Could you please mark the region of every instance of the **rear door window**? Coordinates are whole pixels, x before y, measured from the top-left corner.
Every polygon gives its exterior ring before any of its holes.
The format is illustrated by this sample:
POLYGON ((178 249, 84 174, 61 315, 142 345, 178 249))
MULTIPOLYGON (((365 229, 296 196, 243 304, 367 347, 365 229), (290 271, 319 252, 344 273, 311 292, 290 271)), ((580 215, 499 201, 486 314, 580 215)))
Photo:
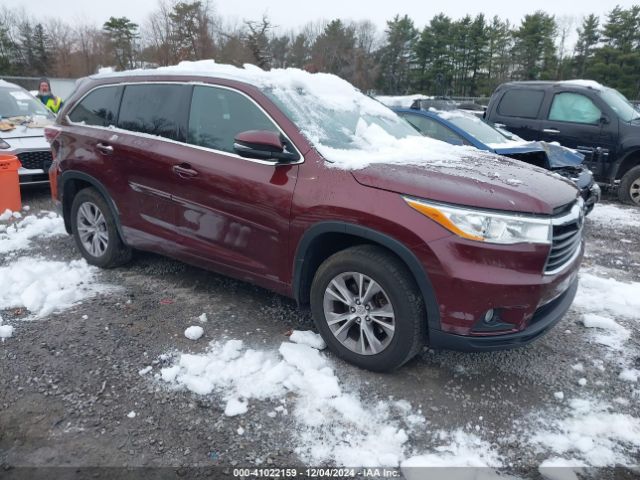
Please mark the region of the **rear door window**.
POLYGON ((234 153, 233 145, 235 137, 242 132, 252 130, 265 130, 279 132, 278 128, 257 105, 241 93, 223 88, 203 86, 194 86, 189 118, 188 143, 226 152, 234 153))
POLYGON ((186 118, 188 106, 188 95, 190 87, 179 84, 141 84, 126 86, 123 94, 118 121, 119 128, 162 137, 178 141, 185 141, 186 135, 186 118))
POLYGON ((498 106, 497 111, 500 115, 512 117, 533 118, 537 118, 544 96, 544 91, 539 90, 517 89, 513 89, 507 91, 502 97, 498 106))
POLYGON ((555 95, 551 107, 548 118, 550 120, 564 122, 568 122, 590 124, 598 124, 603 114, 597 106, 587 97, 581 94, 569 92, 564 92, 555 95))
POLYGON ((104 126, 115 125, 122 89, 120 86, 110 86, 108 87, 100 87, 92 91, 82 99, 78 105, 69 113, 69 118, 72 122, 95 126, 104 126))

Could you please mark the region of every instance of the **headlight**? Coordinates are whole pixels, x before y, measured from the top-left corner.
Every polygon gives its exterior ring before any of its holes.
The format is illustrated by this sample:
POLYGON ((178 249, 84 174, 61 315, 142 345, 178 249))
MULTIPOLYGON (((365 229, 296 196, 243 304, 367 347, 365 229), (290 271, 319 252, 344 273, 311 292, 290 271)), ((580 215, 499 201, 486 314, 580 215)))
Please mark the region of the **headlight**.
POLYGON ((10 145, 5 141, 1 139, 0 140, 0 149, 9 149, 10 147, 10 145))
POLYGON ((448 230, 466 239, 491 243, 504 244, 530 243, 551 244, 552 226, 551 219, 515 214, 505 214, 429 202, 414 198, 402 197, 411 207, 435 221, 448 230))

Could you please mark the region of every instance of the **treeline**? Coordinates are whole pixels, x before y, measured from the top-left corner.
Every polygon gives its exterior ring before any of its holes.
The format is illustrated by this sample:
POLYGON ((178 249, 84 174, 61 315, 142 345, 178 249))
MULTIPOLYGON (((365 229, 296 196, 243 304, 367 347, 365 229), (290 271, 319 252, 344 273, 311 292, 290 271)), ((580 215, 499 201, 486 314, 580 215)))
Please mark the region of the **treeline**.
POLYGON ((526 15, 517 26, 498 17, 486 18, 483 14, 454 19, 439 13, 420 29, 409 16, 398 16, 388 21, 384 31, 379 31, 371 21, 352 22, 339 19, 310 23, 295 30, 284 32, 267 18, 232 23, 219 16, 208 0, 184 1, 161 0, 141 26, 124 17, 111 17, 102 25, 70 24, 60 19, 42 19, 29 15, 23 10, 0 9, 0 75, 78 77, 94 73, 102 66, 112 66, 117 69, 142 68, 174 64, 180 61, 213 58, 218 62, 235 64, 252 63, 264 68, 295 67, 338 74, 363 90, 389 94, 421 93, 458 96, 487 96, 500 83, 510 80, 589 78, 617 88, 630 98, 640 98, 640 5, 625 9, 617 6, 602 19, 592 14, 578 21, 570 17, 557 18, 542 11, 526 15), (578 36, 575 45, 567 45, 575 30, 578 36))

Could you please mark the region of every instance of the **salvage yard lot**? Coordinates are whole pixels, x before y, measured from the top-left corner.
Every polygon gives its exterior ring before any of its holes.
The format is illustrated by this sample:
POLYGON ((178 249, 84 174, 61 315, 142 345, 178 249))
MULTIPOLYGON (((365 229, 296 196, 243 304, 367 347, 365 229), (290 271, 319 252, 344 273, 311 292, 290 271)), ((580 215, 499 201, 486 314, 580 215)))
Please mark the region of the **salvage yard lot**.
MULTIPOLYGON (((314 330, 309 315, 296 309, 295 302, 262 289, 151 254, 138 252, 129 266, 104 272, 86 265, 51 208, 47 190, 34 189, 23 192, 23 203, 31 208, 0 223, 0 334, 6 337, 0 343, 0 464, 11 473, 11 466, 299 466, 303 465, 372 466, 485 466, 522 478, 535 478, 540 465, 603 466, 638 467, 640 453, 640 210, 605 201, 596 207, 586 224, 587 247, 577 300, 563 321, 546 336, 526 348, 502 352, 472 354, 424 349, 420 356, 394 374, 376 374, 358 369, 317 348, 315 336, 288 332, 314 330), (184 337, 189 326, 202 326, 203 336, 194 340, 184 337)), ((625 478, 638 474, 625 469, 625 478)))

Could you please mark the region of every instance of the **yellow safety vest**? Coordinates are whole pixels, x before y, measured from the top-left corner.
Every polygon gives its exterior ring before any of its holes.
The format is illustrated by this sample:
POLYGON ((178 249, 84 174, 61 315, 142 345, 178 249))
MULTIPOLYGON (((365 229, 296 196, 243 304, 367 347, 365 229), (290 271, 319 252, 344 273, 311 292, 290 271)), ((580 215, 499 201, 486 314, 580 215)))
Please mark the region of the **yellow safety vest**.
POLYGON ((58 112, 61 106, 62 101, 61 101, 60 97, 55 96, 55 97, 48 99, 45 105, 47 109, 54 113, 58 112))

